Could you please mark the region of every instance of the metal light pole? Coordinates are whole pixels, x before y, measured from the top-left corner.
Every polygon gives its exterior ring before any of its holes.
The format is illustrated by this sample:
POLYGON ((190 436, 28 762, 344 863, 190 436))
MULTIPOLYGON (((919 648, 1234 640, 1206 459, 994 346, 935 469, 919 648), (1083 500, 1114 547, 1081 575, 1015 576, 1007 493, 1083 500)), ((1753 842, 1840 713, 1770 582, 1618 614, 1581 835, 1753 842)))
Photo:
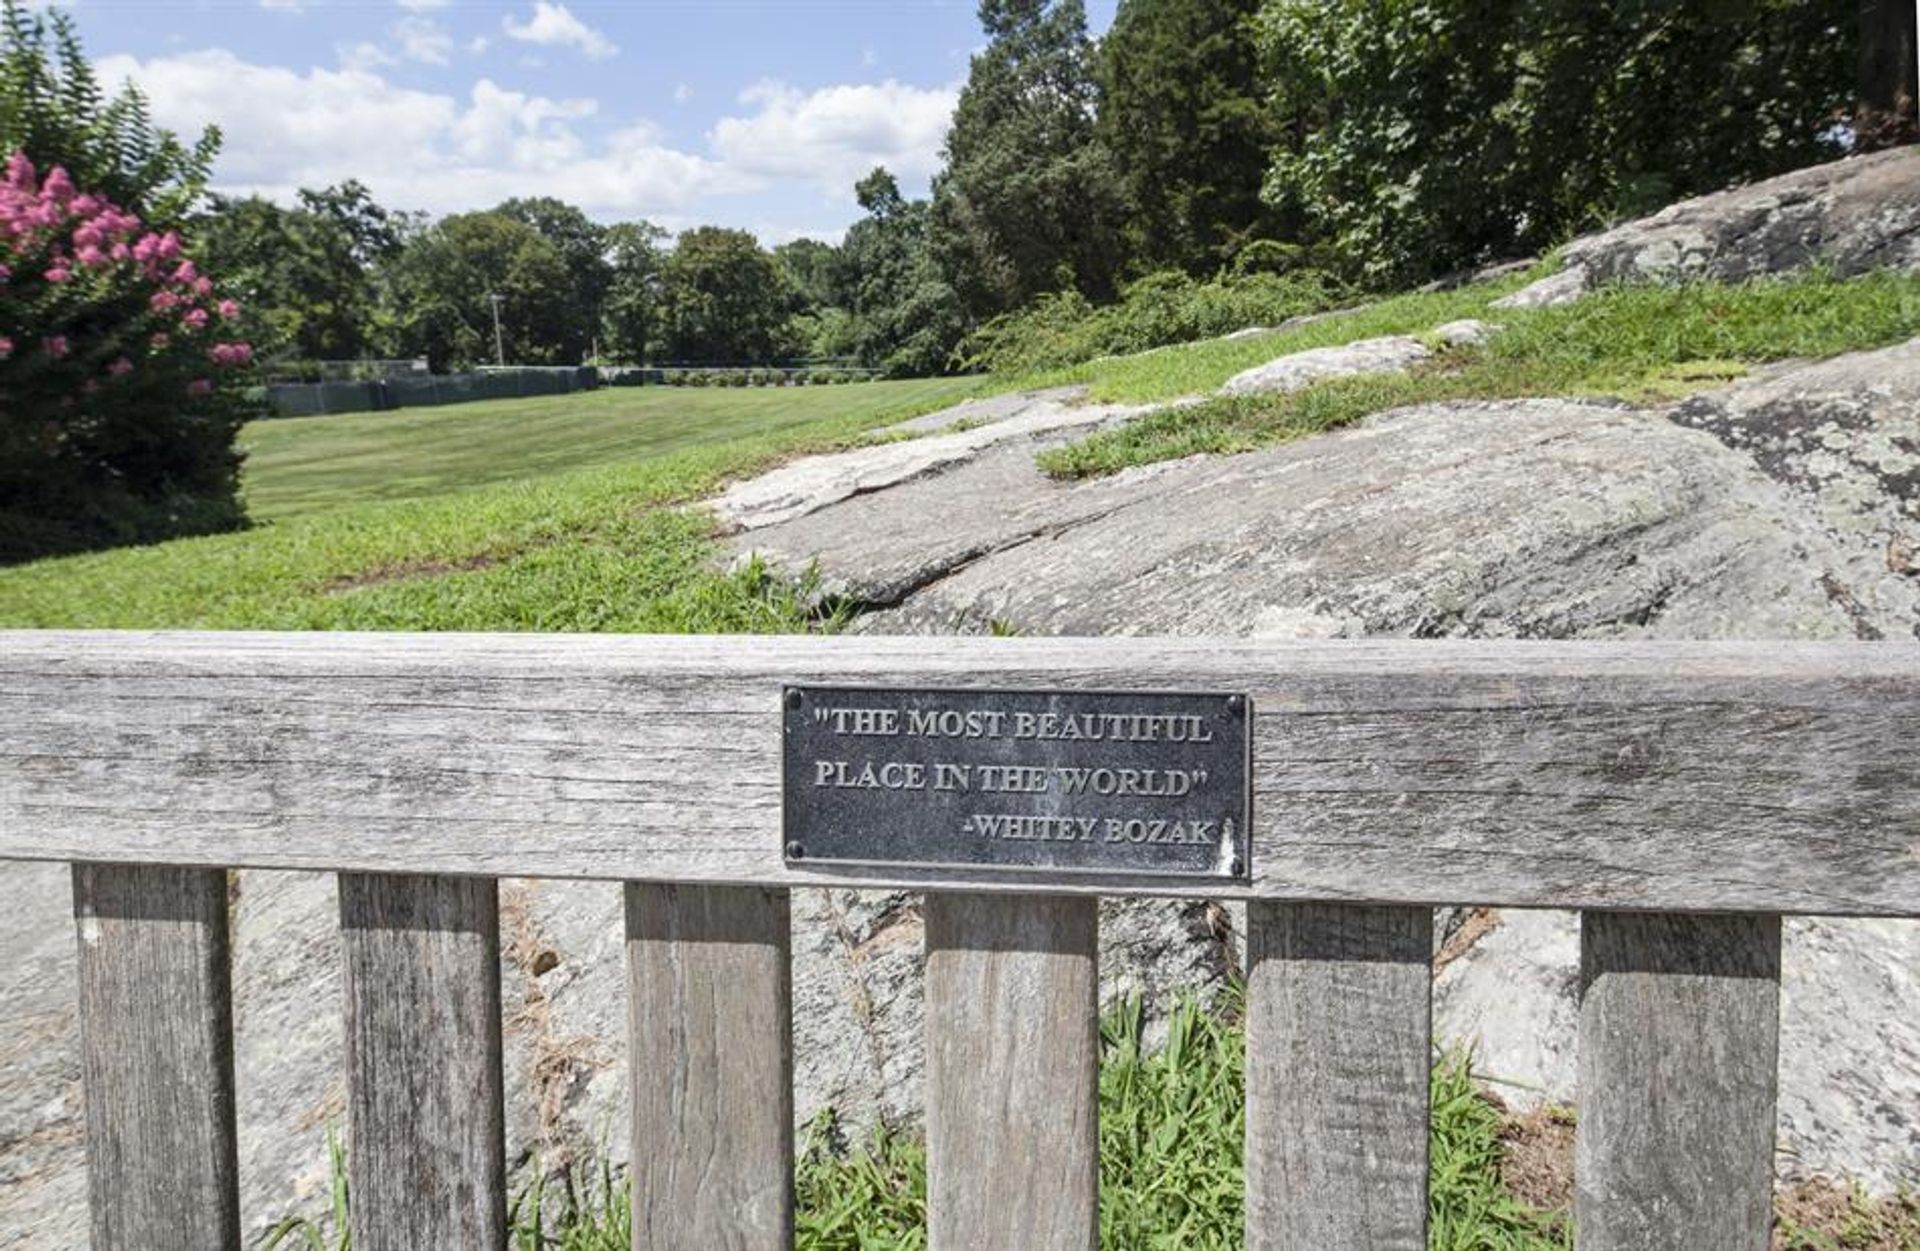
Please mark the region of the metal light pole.
POLYGON ((502 333, 500 317, 500 307, 506 297, 498 293, 489 293, 488 297, 492 307, 496 346, 496 365, 504 367, 504 354, 502 333))

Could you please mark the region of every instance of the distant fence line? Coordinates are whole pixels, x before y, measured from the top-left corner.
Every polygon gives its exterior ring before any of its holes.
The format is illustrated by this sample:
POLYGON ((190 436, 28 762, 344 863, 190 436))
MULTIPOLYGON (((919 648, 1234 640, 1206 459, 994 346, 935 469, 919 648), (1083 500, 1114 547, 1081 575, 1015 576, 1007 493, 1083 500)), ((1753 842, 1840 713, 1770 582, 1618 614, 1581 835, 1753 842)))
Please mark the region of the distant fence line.
POLYGON ((269 383, 266 390, 271 415, 282 417, 377 411, 494 399, 563 394, 599 386, 594 368, 585 366, 564 367, 519 367, 440 375, 420 373, 373 378, 305 383, 269 383))
POLYGON ((270 416, 287 417, 378 411, 495 399, 564 394, 606 386, 786 386, 838 384, 872 380, 880 375, 878 370, 840 366, 534 366, 488 367, 462 373, 394 372, 385 376, 300 382, 269 382, 265 389, 270 416))

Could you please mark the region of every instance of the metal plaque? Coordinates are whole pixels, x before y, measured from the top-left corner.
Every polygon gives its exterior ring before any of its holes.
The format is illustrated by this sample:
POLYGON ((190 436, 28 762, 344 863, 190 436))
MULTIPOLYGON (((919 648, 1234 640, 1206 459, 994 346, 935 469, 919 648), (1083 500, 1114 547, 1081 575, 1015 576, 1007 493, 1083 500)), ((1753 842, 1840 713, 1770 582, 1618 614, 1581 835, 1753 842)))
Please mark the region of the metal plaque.
POLYGON ((1216 694, 795 687, 784 693, 783 776, 785 854, 790 865, 820 862, 1053 873, 1242 879, 1249 873, 1250 708, 1242 695, 1216 694))

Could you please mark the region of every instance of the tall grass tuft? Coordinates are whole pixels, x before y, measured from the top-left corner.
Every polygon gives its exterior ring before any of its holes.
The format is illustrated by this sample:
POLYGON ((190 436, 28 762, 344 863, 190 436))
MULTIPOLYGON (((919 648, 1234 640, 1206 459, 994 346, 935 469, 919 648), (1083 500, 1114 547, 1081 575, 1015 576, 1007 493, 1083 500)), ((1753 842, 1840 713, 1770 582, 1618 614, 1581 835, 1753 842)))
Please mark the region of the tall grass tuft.
MULTIPOLYGON (((1163 1040, 1148 1045, 1148 1016, 1137 999, 1116 1006, 1102 1017, 1100 1082, 1101 1246, 1109 1251, 1234 1251, 1243 1246, 1244 1042, 1237 991, 1213 1009, 1183 1001, 1165 1018, 1163 1040)), ((1564 1214, 1536 1211, 1505 1189, 1500 1177, 1502 1113, 1475 1086, 1466 1055, 1441 1055, 1433 1070, 1430 1154, 1430 1247, 1437 1251, 1569 1251, 1572 1233, 1564 1214)), ((927 1244, 925 1145, 918 1137, 881 1129, 855 1150, 844 1149, 837 1123, 828 1112, 810 1125, 796 1163, 795 1247, 802 1251, 923 1251, 927 1244)), ((545 1177, 520 1194, 513 1204, 507 1251, 624 1251, 629 1246, 630 1198, 625 1179, 603 1160, 545 1177)), ((330 1134, 333 1179, 331 1219, 317 1222, 292 1217, 275 1228, 262 1251, 349 1251, 344 1151, 330 1134)))

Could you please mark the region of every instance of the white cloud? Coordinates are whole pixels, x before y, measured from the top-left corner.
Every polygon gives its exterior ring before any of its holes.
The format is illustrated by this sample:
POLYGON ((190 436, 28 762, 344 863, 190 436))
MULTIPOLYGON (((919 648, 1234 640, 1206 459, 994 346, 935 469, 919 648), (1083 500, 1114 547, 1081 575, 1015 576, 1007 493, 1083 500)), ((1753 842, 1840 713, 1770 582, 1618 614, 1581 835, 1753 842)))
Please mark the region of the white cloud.
POLYGON ((451 0, 397 0, 400 7, 414 13, 444 8, 448 6, 451 0))
POLYGON ((693 98, 694 91, 691 85, 684 81, 676 83, 673 92, 673 99, 676 104, 685 104, 693 98))
POLYGON ((853 182, 881 163, 907 182, 930 176, 938 167, 939 155, 958 95, 956 88, 919 88, 890 79, 881 83, 837 85, 806 93, 777 81, 762 81, 743 92, 739 101, 755 110, 749 116, 721 118, 710 135, 715 153, 730 167, 755 176, 770 178, 809 178, 840 197, 850 196, 853 182))
POLYGON ((350 45, 338 45, 336 51, 342 67, 353 70, 370 70, 397 65, 396 58, 379 45, 368 41, 363 41, 350 45))
POLYGON ((290 12, 298 12, 304 10, 304 0, 258 0, 262 9, 290 12))
POLYGON ((344 68, 356 70, 373 70, 397 66, 404 60, 442 66, 449 65, 454 42, 451 35, 434 21, 408 16, 390 26, 387 32, 396 51, 370 41, 337 45, 338 60, 344 68))
POLYGON ((450 33, 436 22, 418 17, 401 18, 390 30, 405 58, 426 64, 443 65, 449 64, 454 42, 450 33))
POLYGON ((472 55, 480 55, 486 52, 490 46, 490 41, 486 36, 476 35, 466 43, 466 51, 472 55))
POLYGON ((827 218, 773 231, 782 237, 814 232, 841 216, 853 183, 876 164, 886 164, 909 186, 933 172, 955 100, 953 88, 919 88, 895 82, 843 85, 807 92, 773 81, 742 92, 736 115, 720 119, 698 151, 674 145, 662 127, 642 117, 604 115, 595 99, 538 95, 481 76, 464 92, 429 90, 394 83, 382 70, 392 51, 343 48, 341 67, 302 70, 251 63, 226 50, 101 58, 97 67, 106 87, 134 78, 148 94, 158 123, 192 136, 210 122, 221 126, 225 139, 215 172, 216 189, 291 201, 296 190, 358 178, 387 206, 443 213, 483 208, 513 196, 555 195, 602 219, 643 215, 669 227, 740 217, 751 202, 723 198, 754 195, 780 215, 809 201, 827 218))
POLYGON ((159 124, 193 135, 211 121, 222 126, 224 142, 215 177, 218 189, 290 201, 295 190, 358 177, 388 206, 444 213, 484 207, 516 195, 553 194, 599 216, 636 215, 684 218, 703 197, 755 190, 764 184, 711 158, 673 149, 650 124, 628 124, 597 140, 580 133, 579 125, 597 114, 592 100, 555 99, 509 90, 483 77, 464 98, 399 86, 363 68, 297 70, 251 64, 222 49, 140 60, 122 55, 101 58, 96 67, 107 86, 132 77, 147 91, 159 124))
POLYGON ((545 0, 535 0, 533 16, 525 22, 517 22, 510 16, 502 17, 502 30, 512 39, 544 46, 576 48, 590 58, 601 59, 614 55, 618 49, 605 35, 582 22, 564 4, 545 0))

